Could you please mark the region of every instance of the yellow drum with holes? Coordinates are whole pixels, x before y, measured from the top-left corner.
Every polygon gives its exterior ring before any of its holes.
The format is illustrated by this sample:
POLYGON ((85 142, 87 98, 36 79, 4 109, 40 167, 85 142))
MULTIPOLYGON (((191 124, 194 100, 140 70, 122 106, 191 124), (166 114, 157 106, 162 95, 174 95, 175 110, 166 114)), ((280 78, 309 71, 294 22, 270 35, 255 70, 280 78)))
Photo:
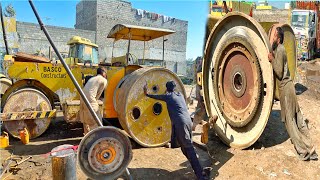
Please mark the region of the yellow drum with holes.
POLYGON ((165 102, 146 97, 143 91, 143 87, 147 82, 150 95, 151 94, 164 94, 166 90, 165 82, 172 80, 177 84, 176 91, 183 93, 185 97, 186 97, 183 85, 180 79, 172 72, 164 68, 141 68, 126 76, 124 80, 120 82, 116 90, 115 104, 115 108, 119 116, 118 117, 121 125, 130 135, 136 142, 145 147, 154 147, 161 146, 169 142, 171 134, 171 121, 168 113, 166 104, 165 102))

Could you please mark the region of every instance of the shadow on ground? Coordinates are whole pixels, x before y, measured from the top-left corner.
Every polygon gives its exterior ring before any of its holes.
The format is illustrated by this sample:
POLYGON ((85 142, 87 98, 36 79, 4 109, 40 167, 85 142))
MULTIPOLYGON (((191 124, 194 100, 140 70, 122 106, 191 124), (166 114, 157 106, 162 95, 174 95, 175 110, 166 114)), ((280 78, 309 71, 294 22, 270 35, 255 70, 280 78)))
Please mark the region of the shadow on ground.
POLYGON ((227 151, 230 148, 224 144, 215 133, 213 129, 210 129, 209 132, 209 140, 207 144, 207 148, 209 156, 211 159, 211 166, 212 170, 210 175, 211 179, 213 179, 219 176, 219 172, 218 172, 220 168, 234 156, 233 154, 227 151))
POLYGON ((18 141, 11 143, 12 146, 8 148, 6 148, 12 150, 13 154, 16 155, 22 156, 33 155, 43 155, 49 152, 54 148, 60 145, 69 144, 73 145, 77 145, 79 144, 81 139, 77 139, 73 140, 67 139, 69 140, 64 140, 55 142, 39 144, 30 143, 30 144, 25 145, 18 141))
POLYGON ((295 85, 296 95, 300 95, 304 93, 304 92, 308 90, 309 89, 305 86, 299 83, 296 83, 295 85))
POLYGON ((47 130, 41 136, 34 139, 30 139, 30 144, 25 145, 18 139, 14 138, 10 135, 10 147, 6 148, 12 150, 14 155, 39 155, 47 153, 51 151, 54 147, 65 144, 78 145, 83 135, 83 129, 81 123, 67 123, 64 121, 57 121, 53 120, 47 130))
POLYGON ((251 148, 257 149, 261 149, 262 147, 266 148, 275 146, 282 143, 286 141, 289 137, 286 130, 285 124, 282 122, 281 117, 280 110, 272 110, 270 114, 270 116, 268 122, 264 131, 260 137, 255 144, 254 144, 250 147, 247 149, 253 149, 251 148))
MULTIPOLYGON (((145 179, 159 180, 169 179, 176 180, 191 180, 196 179, 196 178, 193 172, 190 172, 190 169, 185 168, 170 172, 170 171, 162 169, 154 168, 130 168, 129 170, 134 180, 147 180, 145 179)), ((124 178, 127 179, 129 178, 124 178)))

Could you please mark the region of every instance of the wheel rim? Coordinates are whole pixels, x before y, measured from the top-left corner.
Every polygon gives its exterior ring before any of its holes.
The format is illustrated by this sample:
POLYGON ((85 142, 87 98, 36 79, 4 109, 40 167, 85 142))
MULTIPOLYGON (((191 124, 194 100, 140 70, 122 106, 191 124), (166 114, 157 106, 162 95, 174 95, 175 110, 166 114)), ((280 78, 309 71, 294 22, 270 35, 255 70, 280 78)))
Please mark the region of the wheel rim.
POLYGON ((82 171, 90 178, 95 179, 115 179, 121 175, 122 175, 125 170, 130 162, 132 158, 132 149, 131 144, 129 138, 118 129, 114 127, 99 127, 89 132, 89 133, 84 136, 79 145, 78 152, 78 162, 82 171))
POLYGON ((261 135, 266 125, 272 108, 274 88, 273 74, 272 67, 267 58, 268 53, 272 49, 265 32, 259 23, 252 18, 242 13, 236 12, 229 13, 216 24, 211 32, 206 45, 203 66, 203 75, 202 82, 205 105, 207 113, 210 117, 217 115, 219 119, 214 126, 215 131, 223 142, 232 147, 241 149, 246 148, 253 144, 261 135), (241 99, 251 89, 252 92, 246 102, 241 99), (232 103, 237 100, 244 103, 239 107, 232 103), (237 119, 231 117, 235 114, 239 117, 241 116, 245 119, 237 119), (236 60, 248 62, 239 64, 236 60), (253 81, 247 80, 252 77, 253 81), (230 61, 230 67, 227 66, 230 61), (240 64, 240 68, 236 67, 240 64))

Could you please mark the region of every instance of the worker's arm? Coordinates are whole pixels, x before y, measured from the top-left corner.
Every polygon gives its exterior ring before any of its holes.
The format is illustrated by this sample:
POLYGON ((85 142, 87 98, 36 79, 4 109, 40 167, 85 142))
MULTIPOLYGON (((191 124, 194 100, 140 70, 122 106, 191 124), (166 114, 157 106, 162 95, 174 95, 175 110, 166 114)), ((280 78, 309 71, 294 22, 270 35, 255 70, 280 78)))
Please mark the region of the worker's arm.
POLYGON ((168 99, 168 95, 164 94, 165 95, 156 95, 146 94, 146 96, 154 99, 165 101, 168 99))
POLYGON ((147 93, 148 89, 147 90, 147 86, 146 84, 143 88, 144 92, 144 94, 148 97, 159 100, 166 101, 168 99, 168 95, 164 94, 165 95, 152 95, 147 93))
POLYGON ((284 49, 280 49, 278 50, 277 50, 275 54, 275 58, 273 59, 271 63, 272 63, 273 70, 275 74, 277 79, 280 80, 284 79, 283 78, 284 64, 284 60, 286 57, 285 51, 282 50, 284 49))
POLYGON ((100 83, 99 86, 97 94, 96 99, 100 99, 102 95, 103 92, 104 94, 104 90, 105 90, 108 83, 107 79, 106 79, 102 77, 99 82, 100 83))

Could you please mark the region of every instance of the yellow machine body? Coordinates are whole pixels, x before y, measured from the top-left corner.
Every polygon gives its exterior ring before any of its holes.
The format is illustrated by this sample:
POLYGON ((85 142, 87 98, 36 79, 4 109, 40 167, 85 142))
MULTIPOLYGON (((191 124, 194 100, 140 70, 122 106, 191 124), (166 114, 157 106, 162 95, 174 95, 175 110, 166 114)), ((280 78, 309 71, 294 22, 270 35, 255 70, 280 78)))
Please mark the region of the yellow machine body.
POLYGON ((8 133, 4 132, 3 133, 0 137, 0 148, 5 148, 9 146, 9 138, 8 133))
POLYGON ((115 102, 115 108, 119 116, 119 121, 122 127, 136 142, 145 147, 154 147, 164 145, 170 140, 171 128, 171 121, 167 109, 166 103, 163 101, 153 99, 144 95, 143 86, 147 84, 149 89, 148 94, 164 94, 166 91, 166 83, 170 80, 175 81, 176 85, 175 90, 181 93, 186 98, 184 87, 180 79, 172 72, 164 68, 141 68, 126 76, 116 89, 115 102))
MULTIPOLYGON (((108 84, 104 92, 104 102, 99 104, 103 114, 103 118, 110 120, 114 120, 118 119, 120 125, 136 142, 146 147, 154 147, 163 145, 170 140, 171 128, 171 123, 165 102, 152 99, 145 96, 142 88, 147 82, 152 94, 161 94, 165 93, 165 83, 171 80, 175 81, 177 85, 177 90, 186 97, 185 91, 182 83, 178 76, 172 72, 164 68, 144 68, 139 65, 131 64, 130 59, 122 58, 122 61, 115 61, 114 66, 110 66, 110 64, 98 64, 96 56, 97 50, 97 46, 86 39, 75 36, 68 43, 70 47, 69 57, 65 61, 78 82, 82 87, 87 76, 94 76, 98 67, 101 66, 106 68, 108 84), (139 109, 139 116, 138 118, 136 112, 139 109)), ((3 114, 6 118, 11 114, 16 114, 18 116, 15 120, 5 119, 5 127, 12 136, 22 139, 18 133, 18 126, 28 126, 27 131, 30 132, 30 139, 40 136, 46 129, 50 123, 51 115, 41 119, 34 118, 26 120, 20 117, 20 115, 41 113, 42 114, 53 114, 55 110, 55 105, 59 102, 64 114, 64 119, 68 122, 75 122, 80 120, 78 114, 80 106, 80 97, 74 85, 65 70, 60 61, 54 61, 41 57, 22 53, 11 56, 6 56, 3 65, 6 77, 10 78, 13 82, 12 86, 8 88, 1 99, 3 107, 3 114), (23 100, 26 99, 30 102, 36 102, 31 105, 27 103, 13 103, 19 99, 23 100), (44 108, 39 108, 42 103, 44 108), (26 96, 30 98, 23 98, 26 96)), ((118 39, 125 39, 128 37, 120 34, 130 34, 132 38, 129 40, 145 41, 150 40, 174 33, 172 30, 118 24, 114 27, 107 37, 118 39)), ((127 56, 133 54, 127 53, 127 56)))
MULTIPOLYGON (((64 119, 67 121, 78 121, 75 115, 78 110, 79 112, 79 95, 74 85, 61 64, 44 63, 26 62, 15 62, 13 57, 9 61, 7 56, 4 66, 7 71, 8 76, 15 81, 15 82, 3 97, 4 102, 12 92, 23 87, 32 86, 45 92, 49 99, 53 101, 55 97, 53 95, 57 95, 62 106, 66 108, 69 106, 75 107, 69 110, 71 111, 65 111, 65 118, 69 117, 73 119, 64 119)), ((118 83, 127 73, 141 67, 139 66, 116 67, 106 66, 107 72, 108 85, 105 91, 104 105, 103 112, 105 118, 117 118, 118 116, 113 106, 113 99, 114 91, 118 83)), ((71 70, 80 85, 83 85, 83 77, 90 75, 94 76, 96 73, 97 66, 93 67, 77 65, 71 66, 71 70)))
MULTIPOLYGON (((62 65, 62 64, 43 63, 29 62, 16 62, 13 58, 9 61, 5 59, 4 64, 4 68, 6 71, 9 78, 15 82, 13 86, 17 83, 19 83, 19 86, 28 86, 31 81, 37 81, 49 89, 54 93, 58 95, 61 102, 65 102, 67 100, 71 100, 79 97, 79 96, 71 80, 68 76, 66 71, 62 65), (21 83, 18 81, 22 81, 21 83)), ((82 74, 87 75, 95 75, 96 71, 95 71, 97 67, 85 67, 76 65, 71 67, 71 70, 77 80, 79 84, 83 84, 82 81, 82 74)), ((7 93, 3 96, 6 98, 7 93)))

